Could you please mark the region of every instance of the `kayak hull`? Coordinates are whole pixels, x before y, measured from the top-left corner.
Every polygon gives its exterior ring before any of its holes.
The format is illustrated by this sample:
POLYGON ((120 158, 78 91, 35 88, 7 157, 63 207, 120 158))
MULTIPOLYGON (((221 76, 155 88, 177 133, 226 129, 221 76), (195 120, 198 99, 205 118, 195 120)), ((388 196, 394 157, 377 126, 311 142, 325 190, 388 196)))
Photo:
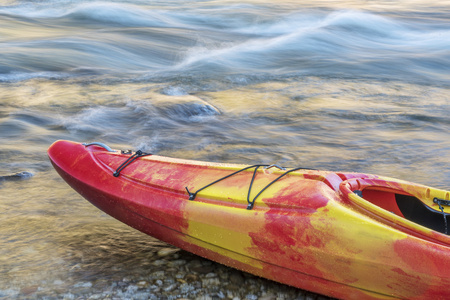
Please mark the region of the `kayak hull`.
MULTIPOLYGON (((98 208, 124 223, 151 236, 198 255, 259 276, 332 297, 351 299, 371 298, 375 299, 402 298, 417 299, 450 297, 450 293, 445 288, 450 282, 450 265, 448 237, 441 233, 391 217, 385 212, 379 214, 373 204, 359 205, 352 200, 362 200, 352 193, 353 185, 377 181, 392 182, 372 175, 303 170, 286 175, 264 191, 251 209, 247 209, 250 179, 255 176, 250 193, 252 197, 285 172, 271 169, 242 172, 200 191, 192 201, 186 189, 195 191, 224 176, 246 166, 187 161, 155 156, 140 157, 123 169, 118 177, 111 175, 131 155, 118 152, 109 152, 99 146, 90 146, 59 140, 50 147, 49 156, 56 170, 68 184, 98 208)), ((420 192, 427 193, 426 187, 414 186, 420 192)), ((443 193, 435 190, 427 190, 432 194, 443 193)), ((399 186, 412 186, 399 181, 399 186)))

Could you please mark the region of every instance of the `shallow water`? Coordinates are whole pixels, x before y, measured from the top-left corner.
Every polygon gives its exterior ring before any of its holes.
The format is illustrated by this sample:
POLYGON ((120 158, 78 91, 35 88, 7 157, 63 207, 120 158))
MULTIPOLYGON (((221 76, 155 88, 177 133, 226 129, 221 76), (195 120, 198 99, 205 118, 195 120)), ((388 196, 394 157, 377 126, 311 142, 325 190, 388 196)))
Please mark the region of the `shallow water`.
MULTIPOLYGON (((84 297, 94 290, 125 288, 115 283, 138 278, 155 260, 157 250, 167 246, 127 227, 100 212, 68 187, 53 170, 46 156, 47 147, 57 139, 104 142, 115 148, 142 150, 169 156, 221 162, 253 163, 276 163, 287 166, 373 173, 449 189, 450 175, 447 165, 450 160, 450 4, 446 1, 287 1, 273 3, 262 1, 120 1, 45 0, 41 1, 8 1, 0 6, 0 225, 0 298, 21 297, 70 297, 80 292, 84 297)), ((222 281, 216 289, 219 298, 229 286, 222 281)), ((190 260, 189 253, 181 252, 179 259, 190 260)))

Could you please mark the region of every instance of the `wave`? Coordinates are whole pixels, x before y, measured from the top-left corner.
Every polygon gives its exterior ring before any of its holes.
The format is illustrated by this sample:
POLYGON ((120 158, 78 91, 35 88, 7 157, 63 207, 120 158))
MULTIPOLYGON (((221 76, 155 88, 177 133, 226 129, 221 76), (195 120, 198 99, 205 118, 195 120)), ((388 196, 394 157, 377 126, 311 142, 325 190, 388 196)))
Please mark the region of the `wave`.
POLYGON ((449 79, 450 57, 450 26, 438 15, 433 19, 427 14, 412 17, 408 15, 382 14, 362 10, 306 9, 289 10, 253 4, 213 5, 169 6, 144 4, 131 1, 127 3, 75 1, 58 2, 44 1, 42 5, 22 5, 0 9, 0 24, 2 15, 14 20, 22 31, 42 29, 42 37, 27 36, 23 42, 14 39, 2 41, 4 46, 0 51, 0 81, 28 76, 19 74, 33 73, 45 77, 53 72, 59 74, 81 75, 116 74, 123 76, 146 73, 152 76, 160 76, 168 73, 179 74, 251 74, 260 73, 275 74, 342 75, 347 74, 360 77, 415 78, 445 81, 449 79), (61 30, 69 35, 61 37, 61 30))
POLYGON ((163 94, 156 93, 147 100, 143 101, 129 100, 114 106, 98 106, 85 108, 70 117, 62 116, 54 120, 56 126, 61 126, 67 130, 72 134, 91 137, 100 136, 106 132, 109 137, 121 137, 124 139, 128 138, 130 134, 135 135, 145 134, 145 132, 150 132, 158 129, 162 130, 183 127, 190 123, 200 124, 209 122, 221 115, 219 109, 199 98, 190 95, 174 96, 167 96, 163 94))
POLYGON ((61 79, 68 78, 69 74, 65 75, 57 73, 49 72, 31 72, 33 73, 25 72, 21 72, 13 71, 15 72, 7 73, 0 73, 0 82, 14 82, 25 81, 31 79, 37 78, 50 79, 61 79))
POLYGON ((128 4, 120 4, 97 2, 87 3, 78 6, 66 14, 61 15, 60 17, 69 18, 81 21, 95 21, 108 24, 115 24, 132 27, 182 27, 182 24, 177 20, 176 16, 171 16, 171 12, 166 12, 159 10, 142 9, 136 6, 128 4))
MULTIPOLYGON (((287 20, 262 27, 258 36, 239 43, 201 43, 187 51, 185 59, 177 66, 181 69, 193 68, 218 70, 225 69, 257 72, 263 70, 281 73, 292 72, 312 74, 351 74, 355 76, 385 76, 415 78, 431 78, 446 81, 449 77, 445 69, 450 67, 450 55, 447 50, 450 46, 450 30, 441 28, 424 30, 396 20, 369 13, 346 10, 318 16, 308 16, 307 22, 294 15, 290 17, 293 21, 287 26, 287 20)), ((257 28, 244 28, 237 31, 257 33, 257 28)))
POLYGON ((93 22, 108 25, 114 25, 129 27, 166 27, 195 28, 202 24, 208 27, 214 23, 214 19, 206 15, 192 13, 188 13, 184 10, 179 11, 171 9, 170 10, 156 9, 148 6, 129 3, 120 3, 97 1, 69 1, 69 3, 48 1, 37 7, 34 5, 23 5, 11 8, 0 9, 0 13, 14 17, 42 20, 43 19, 82 22, 87 25, 93 22))
MULTIPOLYGON (((259 31, 255 28, 236 29, 240 32, 251 32, 260 36, 237 43, 220 44, 214 43, 204 43, 189 50, 186 57, 180 65, 183 69, 188 65, 210 61, 216 64, 232 64, 251 67, 264 65, 268 67, 277 64, 281 67, 293 66, 289 64, 296 61, 301 63, 318 61, 339 61, 352 64, 356 62, 365 63, 360 60, 382 61, 393 60, 409 56, 413 58, 419 55, 423 58, 428 56, 435 57, 441 56, 450 47, 450 30, 424 31, 414 30, 403 24, 387 18, 367 13, 351 11, 339 11, 320 17, 310 18, 307 22, 301 19, 297 20, 296 15, 289 17, 295 21, 289 23, 285 20, 280 23, 276 23, 271 26, 266 25, 259 31)), ((448 55, 443 57, 447 63, 448 55)), ((300 64, 294 64, 295 68, 300 64)))

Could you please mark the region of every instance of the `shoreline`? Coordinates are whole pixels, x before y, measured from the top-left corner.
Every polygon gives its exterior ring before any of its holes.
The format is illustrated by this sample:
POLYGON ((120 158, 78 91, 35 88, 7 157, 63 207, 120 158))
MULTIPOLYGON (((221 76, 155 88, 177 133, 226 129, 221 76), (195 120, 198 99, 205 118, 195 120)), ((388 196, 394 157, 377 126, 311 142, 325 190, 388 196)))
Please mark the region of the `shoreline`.
POLYGON ((166 244, 164 248, 156 249, 152 257, 143 263, 144 267, 133 274, 121 273, 119 269, 116 276, 109 278, 100 277, 90 280, 76 280, 72 283, 57 280, 45 286, 35 285, 26 286, 19 289, 0 290, 0 299, 5 299, 9 297, 17 299, 159 299, 175 299, 182 300, 186 299, 205 300, 221 299, 240 300, 251 300, 316 299, 325 300, 330 298, 285 285, 249 274, 200 257, 166 244))

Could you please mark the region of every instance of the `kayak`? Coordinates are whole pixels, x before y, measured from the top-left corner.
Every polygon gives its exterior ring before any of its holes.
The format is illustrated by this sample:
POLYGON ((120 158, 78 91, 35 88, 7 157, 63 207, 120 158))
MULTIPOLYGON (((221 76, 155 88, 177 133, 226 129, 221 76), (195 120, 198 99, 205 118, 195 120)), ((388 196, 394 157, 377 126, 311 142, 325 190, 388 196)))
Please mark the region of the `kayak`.
POLYGON ((82 144, 69 141, 56 141, 48 150, 49 157, 58 174, 76 191, 98 208, 122 222, 153 237, 200 256, 255 275, 306 290, 336 298, 351 299, 450 299, 450 192, 396 179, 368 174, 324 171, 299 168, 286 169, 277 165, 244 165, 204 162, 171 158, 147 153, 115 150, 101 143, 82 144))

